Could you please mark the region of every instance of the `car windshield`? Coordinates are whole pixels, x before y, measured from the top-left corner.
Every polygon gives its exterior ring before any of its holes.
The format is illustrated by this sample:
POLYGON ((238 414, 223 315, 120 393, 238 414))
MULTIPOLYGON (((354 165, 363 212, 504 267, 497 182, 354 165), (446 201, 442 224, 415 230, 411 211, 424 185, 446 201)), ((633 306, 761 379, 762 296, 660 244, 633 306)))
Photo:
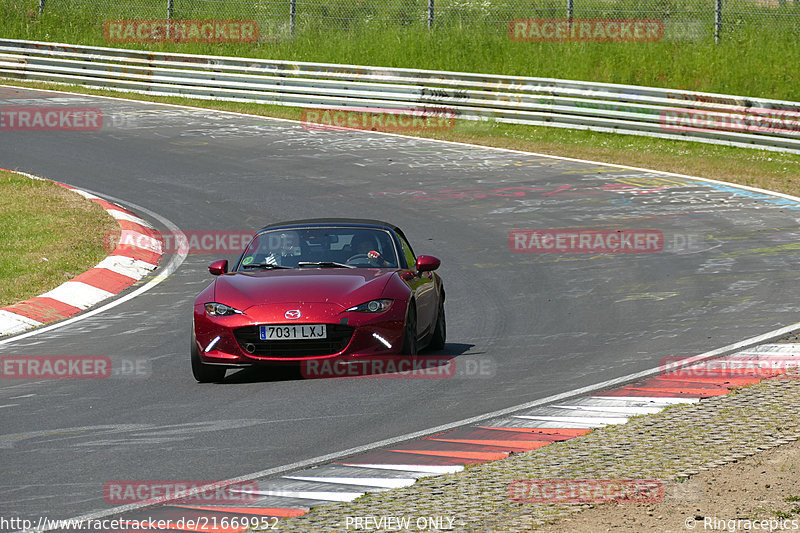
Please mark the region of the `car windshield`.
POLYGON ((398 252, 389 231, 376 229, 344 227, 297 228, 264 231, 256 235, 247 246, 237 271, 249 271, 282 268, 398 268, 398 252))

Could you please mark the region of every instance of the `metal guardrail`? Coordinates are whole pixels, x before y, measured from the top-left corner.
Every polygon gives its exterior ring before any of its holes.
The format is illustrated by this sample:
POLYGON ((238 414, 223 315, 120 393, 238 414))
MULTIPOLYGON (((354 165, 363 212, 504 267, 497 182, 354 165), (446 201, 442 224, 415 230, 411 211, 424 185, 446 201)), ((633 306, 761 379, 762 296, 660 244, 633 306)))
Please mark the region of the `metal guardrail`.
POLYGON ((0 77, 54 82, 158 95, 250 102, 316 108, 395 110, 399 108, 434 115, 438 113, 458 118, 601 131, 800 153, 800 103, 636 86, 550 79, 394 68, 292 62, 257 59, 193 55, 27 41, 0 39, 0 77))

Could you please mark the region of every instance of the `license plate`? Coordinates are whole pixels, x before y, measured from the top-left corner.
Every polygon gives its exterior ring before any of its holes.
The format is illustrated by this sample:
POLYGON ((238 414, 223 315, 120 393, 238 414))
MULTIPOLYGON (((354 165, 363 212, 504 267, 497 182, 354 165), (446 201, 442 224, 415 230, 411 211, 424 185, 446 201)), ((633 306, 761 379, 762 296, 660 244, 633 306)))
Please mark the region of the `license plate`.
POLYGON ((287 340, 310 339, 322 339, 326 338, 326 325, 315 325, 302 324, 298 325, 272 325, 260 326, 260 340, 287 340))

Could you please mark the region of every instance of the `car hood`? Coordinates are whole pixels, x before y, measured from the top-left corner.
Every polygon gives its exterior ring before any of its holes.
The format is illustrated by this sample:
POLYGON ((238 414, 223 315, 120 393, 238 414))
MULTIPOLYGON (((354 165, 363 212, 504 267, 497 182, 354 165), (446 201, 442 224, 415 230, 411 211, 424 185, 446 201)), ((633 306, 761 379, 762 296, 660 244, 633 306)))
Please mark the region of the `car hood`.
POLYGON ((384 288, 396 271, 383 269, 316 269, 308 268, 251 272, 239 272, 222 275, 215 280, 214 300, 244 311, 251 306, 267 304, 315 302, 337 304, 347 308, 381 296, 384 288))

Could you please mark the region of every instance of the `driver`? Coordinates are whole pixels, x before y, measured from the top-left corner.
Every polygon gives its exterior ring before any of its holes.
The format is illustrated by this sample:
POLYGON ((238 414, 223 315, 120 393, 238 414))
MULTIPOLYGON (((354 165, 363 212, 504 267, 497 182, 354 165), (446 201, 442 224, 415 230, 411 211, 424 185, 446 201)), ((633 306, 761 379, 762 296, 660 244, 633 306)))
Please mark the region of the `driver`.
POLYGON ((379 247, 377 242, 374 236, 361 233, 354 236, 351 243, 351 248, 355 254, 351 259, 352 259, 358 256, 365 256, 371 265, 380 267, 391 266, 381 255, 378 251, 379 247))

